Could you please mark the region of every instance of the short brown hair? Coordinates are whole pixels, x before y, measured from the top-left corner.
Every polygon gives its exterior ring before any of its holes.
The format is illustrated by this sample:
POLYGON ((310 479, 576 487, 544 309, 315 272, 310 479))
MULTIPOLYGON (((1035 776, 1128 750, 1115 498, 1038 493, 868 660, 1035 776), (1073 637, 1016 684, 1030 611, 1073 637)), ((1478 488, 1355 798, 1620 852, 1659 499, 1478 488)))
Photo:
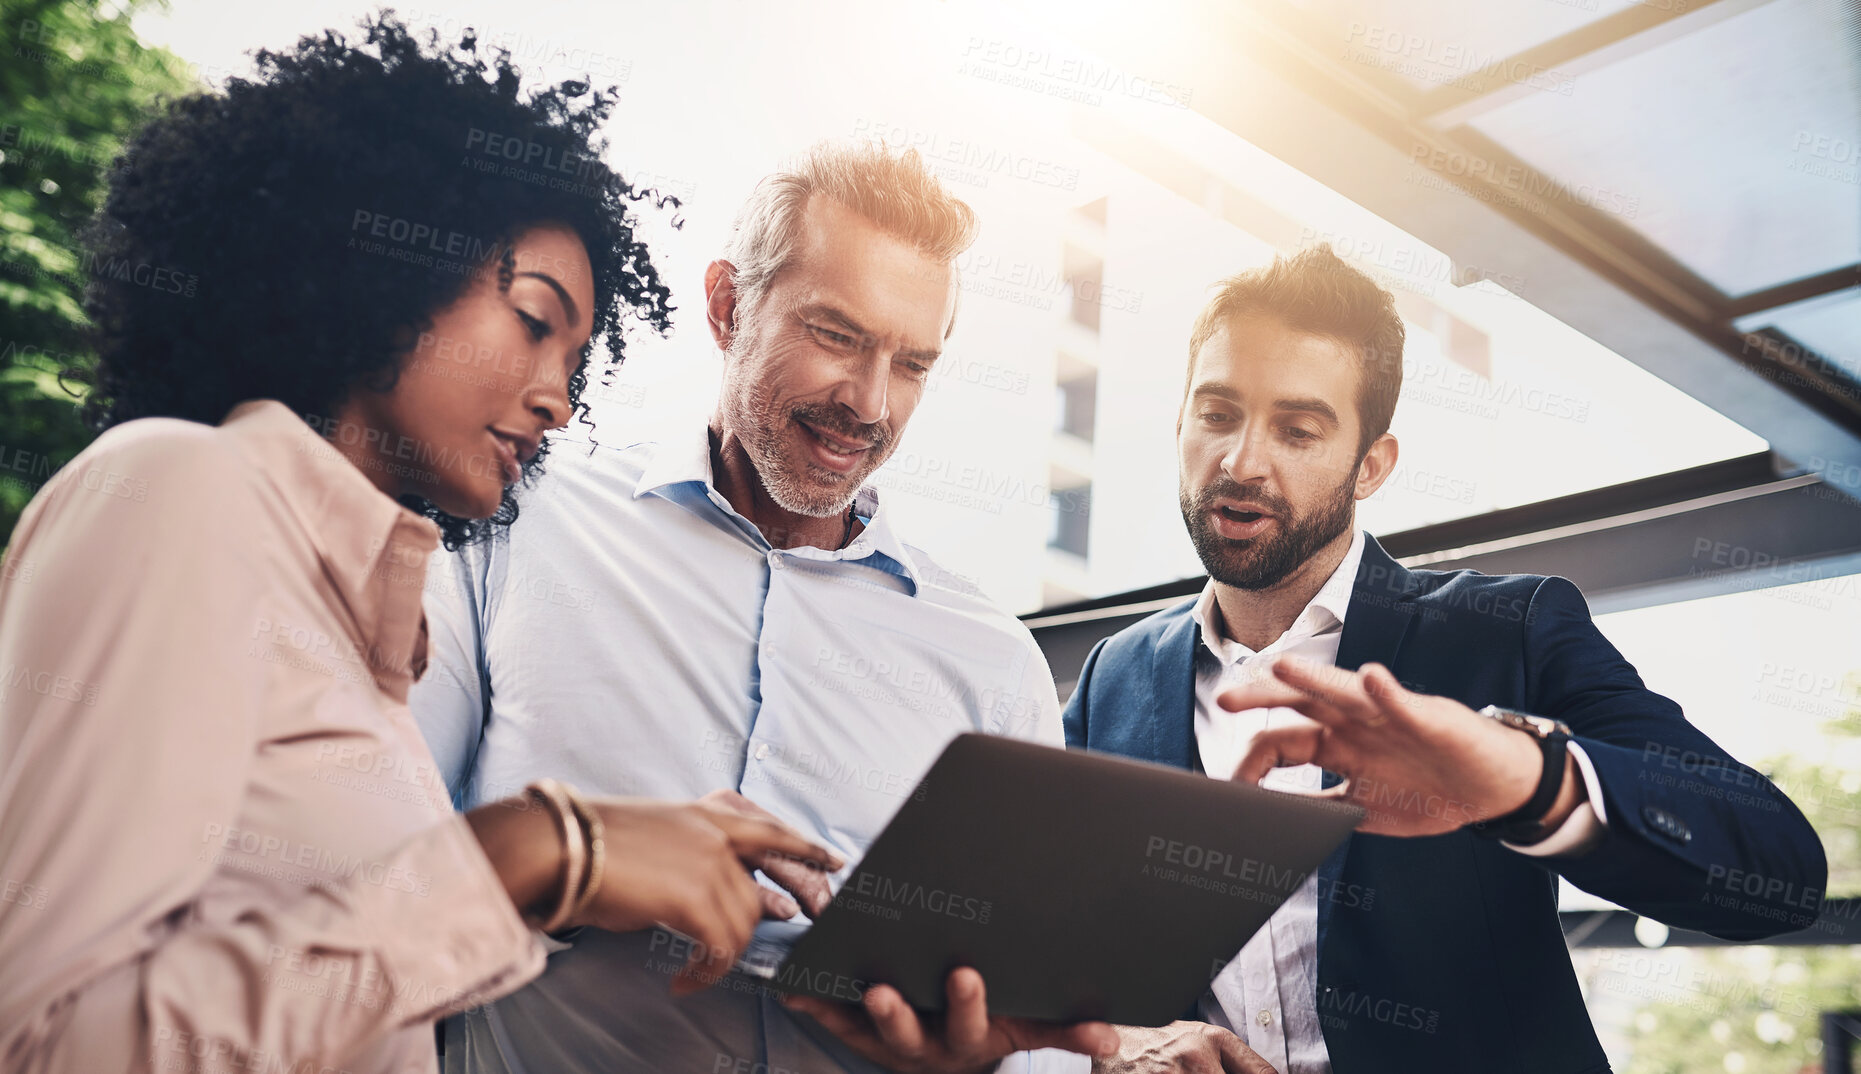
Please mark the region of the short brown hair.
POLYGON ((1185 377, 1185 399, 1193 379, 1196 355, 1218 329, 1235 317, 1254 313, 1273 316, 1294 329, 1331 338, 1357 351, 1362 375, 1357 403, 1361 427, 1359 456, 1389 427, 1400 390, 1405 329, 1392 295, 1367 275, 1340 260, 1327 243, 1303 249, 1289 258, 1276 255, 1270 266, 1248 270, 1221 280, 1214 296, 1197 316, 1189 342, 1189 367, 1185 377))

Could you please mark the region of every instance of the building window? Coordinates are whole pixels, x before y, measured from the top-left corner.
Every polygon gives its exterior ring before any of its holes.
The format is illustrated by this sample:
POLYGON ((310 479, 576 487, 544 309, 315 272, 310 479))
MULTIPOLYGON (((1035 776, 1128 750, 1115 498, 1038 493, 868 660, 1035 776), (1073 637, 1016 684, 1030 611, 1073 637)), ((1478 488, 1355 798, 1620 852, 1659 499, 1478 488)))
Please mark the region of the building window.
POLYGON ((1064 272, 1071 291, 1071 320, 1094 332, 1099 331, 1100 321, 1101 293, 1104 275, 1104 260, 1069 244, 1065 247, 1064 272))
POLYGON ((1097 397, 1097 371, 1087 372, 1056 383, 1056 414, 1055 429, 1087 441, 1092 441, 1097 397))
POLYGON ((1048 543, 1050 547, 1084 557, 1088 555, 1088 542, 1090 525, 1091 485, 1087 482, 1062 488, 1057 487, 1050 490, 1049 506, 1051 517, 1048 543))

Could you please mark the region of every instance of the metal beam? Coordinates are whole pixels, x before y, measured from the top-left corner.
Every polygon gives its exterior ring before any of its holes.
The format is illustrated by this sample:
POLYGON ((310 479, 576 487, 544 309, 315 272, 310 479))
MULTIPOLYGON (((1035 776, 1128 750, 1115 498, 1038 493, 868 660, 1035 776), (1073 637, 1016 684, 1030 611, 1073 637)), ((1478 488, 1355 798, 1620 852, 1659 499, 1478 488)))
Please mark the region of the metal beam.
POLYGON ((1529 535, 1404 559, 1405 566, 1438 570, 1471 569, 1490 574, 1526 572, 1564 576, 1579 584, 1593 612, 1598 614, 1764 588, 1800 584, 1861 598, 1851 574, 1861 570, 1861 506, 1810 475, 1806 475, 1529 535))
POLYGON ((1759 488, 1796 475, 1766 451, 1728 459, 1458 519, 1422 526, 1379 538, 1390 555, 1404 561, 1438 557, 1453 550, 1527 537, 1535 538, 1555 530, 1596 523, 1697 500, 1759 488))
MULTIPOLYGON (((1756 454, 1380 537, 1388 552, 1409 568, 1560 575, 1575 581, 1596 614, 1800 583, 1812 599, 1860 598, 1861 538, 1861 502, 1810 474, 1780 471, 1778 459, 1756 454)), ((1044 650, 1063 697, 1069 695, 1088 651, 1101 639, 1198 593, 1207 579, 1195 577, 1044 611, 1022 618, 1044 650)))
MULTIPOLYGON (((1495 66, 1502 70, 1553 71, 1564 77, 1575 77, 1663 45, 1702 28, 1760 6, 1772 0, 1711 0, 1696 6, 1677 3, 1662 6, 1637 4, 1510 57, 1495 66)), ((1480 115, 1533 92, 1521 79, 1506 79, 1490 90, 1472 90, 1457 84, 1445 85, 1424 95, 1415 117, 1443 130, 1461 126, 1480 115)))
POLYGON ((1728 318, 1741 318, 1861 285, 1861 262, 1782 284, 1730 300, 1726 305, 1725 313, 1728 318))
MULTIPOLYGON (((1853 945, 1861 942, 1861 898, 1831 898, 1823 901, 1816 924, 1806 929, 1759 941, 1730 941, 1704 933, 1672 928, 1662 947, 1775 946, 1853 945)), ((1640 916, 1626 910, 1567 910, 1559 913, 1569 947, 1646 948, 1633 933, 1640 916)))
POLYGON ((1857 1042, 1861 1042, 1861 1011, 1849 1010, 1845 1011, 1823 1011, 1820 1017, 1823 1074, 1855 1074, 1854 1054, 1857 1042))

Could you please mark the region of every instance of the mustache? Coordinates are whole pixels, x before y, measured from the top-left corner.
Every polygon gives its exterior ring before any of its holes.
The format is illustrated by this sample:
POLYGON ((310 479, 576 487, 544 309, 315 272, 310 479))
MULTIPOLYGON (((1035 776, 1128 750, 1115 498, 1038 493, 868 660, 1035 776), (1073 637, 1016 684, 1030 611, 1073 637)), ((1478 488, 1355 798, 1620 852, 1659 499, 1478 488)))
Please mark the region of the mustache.
POLYGON ((816 404, 805 404, 794 407, 790 412, 791 418, 800 421, 844 440, 867 444, 874 449, 882 449, 889 446, 893 437, 892 431, 881 425, 867 425, 846 420, 844 413, 839 407, 816 404))
POLYGON ((1194 509, 1200 512, 1211 510, 1218 499, 1228 499, 1236 502, 1256 505, 1263 513, 1271 514, 1283 519, 1292 518, 1291 505, 1283 499, 1273 496, 1254 486, 1245 486, 1225 478, 1202 487, 1196 491, 1193 500, 1194 509))

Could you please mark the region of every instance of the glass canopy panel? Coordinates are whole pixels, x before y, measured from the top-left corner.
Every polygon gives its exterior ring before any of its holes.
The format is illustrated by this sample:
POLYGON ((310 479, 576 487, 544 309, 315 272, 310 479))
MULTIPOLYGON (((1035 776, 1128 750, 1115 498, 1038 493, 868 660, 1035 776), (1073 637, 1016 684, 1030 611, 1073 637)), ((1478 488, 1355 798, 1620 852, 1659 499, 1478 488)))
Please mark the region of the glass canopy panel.
POLYGON ((1526 94, 1473 119, 1471 126, 1571 190, 1574 200, 1612 214, 1729 296, 1738 296, 1861 261, 1861 186, 1856 185, 1861 133, 1861 10, 1834 0, 1775 0, 1578 76, 1571 93, 1526 94))

